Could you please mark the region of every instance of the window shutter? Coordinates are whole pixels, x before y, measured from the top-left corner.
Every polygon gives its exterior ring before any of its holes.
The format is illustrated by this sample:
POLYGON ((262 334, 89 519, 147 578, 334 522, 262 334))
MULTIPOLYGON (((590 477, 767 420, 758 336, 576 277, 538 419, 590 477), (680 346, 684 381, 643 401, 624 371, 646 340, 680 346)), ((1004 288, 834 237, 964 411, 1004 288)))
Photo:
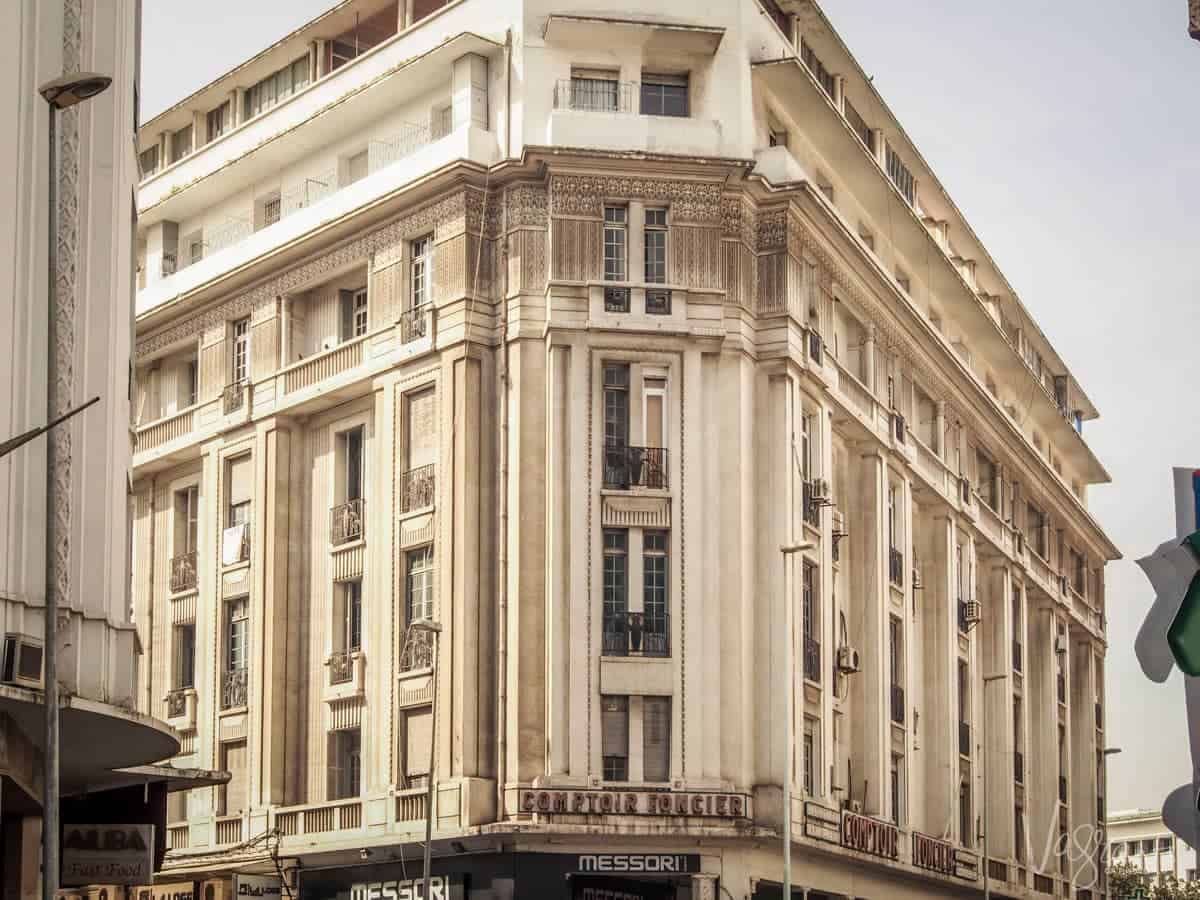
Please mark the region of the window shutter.
POLYGON ((427 776, 430 772, 430 745, 432 738, 432 712, 428 707, 407 712, 405 725, 406 737, 405 774, 410 777, 419 776, 427 776))
POLYGON ((430 389, 412 395, 409 400, 408 433, 408 446, 409 468, 414 469, 436 462, 436 431, 434 417, 434 391, 430 389))
POLYGON ((628 698, 623 696, 619 697, 602 697, 602 757, 628 757, 628 698))
POLYGON ((229 506, 250 501, 253 495, 253 472, 252 457, 249 453, 230 461, 229 466, 229 506))
POLYGON ((347 341, 353 337, 353 290, 338 289, 340 320, 340 341, 347 341))
POLYGON ((230 773, 230 781, 224 786, 224 802, 221 815, 235 814, 247 807, 246 752, 247 746, 245 741, 226 743, 222 745, 223 768, 230 773))
POLYGON ((670 779, 671 699, 666 697, 648 697, 643 698, 643 738, 644 780, 650 782, 665 782, 670 779))

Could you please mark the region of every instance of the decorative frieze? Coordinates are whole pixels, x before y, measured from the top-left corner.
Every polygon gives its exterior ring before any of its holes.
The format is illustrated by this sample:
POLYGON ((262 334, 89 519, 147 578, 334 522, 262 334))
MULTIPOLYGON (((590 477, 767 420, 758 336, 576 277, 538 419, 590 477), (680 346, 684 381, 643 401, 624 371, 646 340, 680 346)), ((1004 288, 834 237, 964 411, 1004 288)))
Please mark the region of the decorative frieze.
POLYGON ((603 527, 669 528, 671 521, 670 498, 622 496, 606 496, 603 501, 603 527))
POLYGON ((510 230, 518 228, 546 228, 549 216, 549 204, 547 191, 544 184, 517 184, 508 188, 505 193, 505 202, 507 209, 507 226, 510 230))
POLYGON ((678 222, 720 224, 722 217, 722 187, 720 182, 639 178, 612 176, 557 174, 551 177, 550 188, 553 215, 601 218, 605 198, 635 199, 671 205, 672 220, 678 222))

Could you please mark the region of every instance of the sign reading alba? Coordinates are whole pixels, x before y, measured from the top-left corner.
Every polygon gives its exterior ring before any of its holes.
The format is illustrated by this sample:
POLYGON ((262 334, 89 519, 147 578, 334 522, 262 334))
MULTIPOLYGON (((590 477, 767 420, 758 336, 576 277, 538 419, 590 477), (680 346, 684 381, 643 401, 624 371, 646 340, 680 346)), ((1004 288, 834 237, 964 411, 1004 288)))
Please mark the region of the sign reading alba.
POLYGON ((520 809, 525 813, 584 815, 632 815, 731 818, 749 817, 748 798, 737 794, 653 792, 599 791, 522 790, 519 795, 520 809))
POLYGON ((111 884, 133 885, 144 884, 152 879, 153 825, 67 825, 64 829, 62 845, 62 883, 66 885, 111 884))

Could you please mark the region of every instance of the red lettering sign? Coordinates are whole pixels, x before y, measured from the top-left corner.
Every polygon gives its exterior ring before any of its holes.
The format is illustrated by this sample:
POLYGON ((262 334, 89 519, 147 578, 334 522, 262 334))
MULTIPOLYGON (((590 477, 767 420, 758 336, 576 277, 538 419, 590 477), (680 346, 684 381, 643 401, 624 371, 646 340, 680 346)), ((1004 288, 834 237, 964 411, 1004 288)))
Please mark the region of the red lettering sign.
POLYGON ((894 859, 898 858, 898 830, 894 824, 854 813, 844 812, 842 823, 842 845, 881 858, 894 859))

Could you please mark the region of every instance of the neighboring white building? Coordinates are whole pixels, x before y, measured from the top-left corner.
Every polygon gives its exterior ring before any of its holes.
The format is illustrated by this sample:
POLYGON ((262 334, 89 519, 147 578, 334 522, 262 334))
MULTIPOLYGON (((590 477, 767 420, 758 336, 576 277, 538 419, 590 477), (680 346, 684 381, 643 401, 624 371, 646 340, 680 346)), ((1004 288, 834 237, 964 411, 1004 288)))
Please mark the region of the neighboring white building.
POLYGON ((1129 810, 1110 813, 1108 817, 1107 839, 1109 862, 1111 866, 1129 864, 1146 872, 1148 881, 1166 875, 1173 875, 1180 880, 1196 880, 1198 873, 1196 850, 1177 838, 1165 825, 1160 812, 1155 810, 1129 810))
MULTIPOLYGON (((130 409, 136 156, 138 1, 130 0, 6 0, 2 18, 0 181, 5 187, 0 226, 0 442, 47 421, 47 106, 37 89, 65 72, 98 71, 115 79, 106 93, 59 116, 60 153, 58 254, 59 316, 57 407, 61 412, 99 395, 100 403, 58 430, 63 439, 54 470, 59 541, 49 577, 59 601, 59 675, 64 694, 61 718, 61 788, 66 797, 111 786, 113 768, 145 764, 174 754, 179 742, 166 724, 135 711, 140 642, 130 616, 128 520, 131 458, 130 409)), ((0 460, 0 756, 4 810, 0 872, 0 896, 25 898, 37 890, 41 795, 43 609, 46 589, 46 438, 39 438, 0 460)))
POLYGON ((168 882, 287 868, 303 900, 355 896, 354 885, 403 881, 418 874, 428 784, 435 783, 434 870, 475 900, 611 895, 700 900, 779 896, 784 815, 794 823, 794 883, 809 897, 924 898, 978 895, 986 872, 996 896, 1100 898, 1099 853, 1060 838, 1103 825, 1104 564, 1118 553, 1087 510, 1088 486, 1109 479, 1081 432, 1097 412, 815 3, 787 0, 346 0, 145 124, 140 149, 134 556, 135 615, 147 652, 139 701, 181 730, 180 764, 229 770, 230 783, 171 803, 168 882), (430 615, 441 623, 439 666, 411 624, 430 615), (807 539, 813 546, 784 563, 779 547, 807 539))

